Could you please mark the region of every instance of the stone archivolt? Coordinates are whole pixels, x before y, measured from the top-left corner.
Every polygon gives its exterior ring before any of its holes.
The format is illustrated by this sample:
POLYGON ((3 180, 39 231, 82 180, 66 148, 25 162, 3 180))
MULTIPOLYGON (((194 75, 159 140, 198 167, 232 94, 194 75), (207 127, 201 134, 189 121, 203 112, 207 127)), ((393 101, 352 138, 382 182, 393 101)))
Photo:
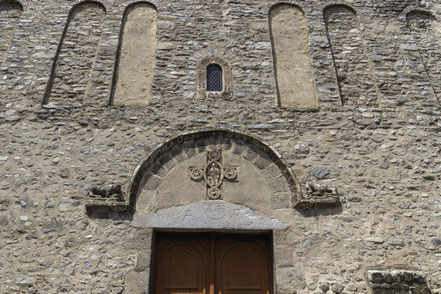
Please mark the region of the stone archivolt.
POLYGON ((167 208, 167 207, 206 200, 222 200, 247 206, 253 209, 267 213, 275 209, 308 209, 340 205, 340 196, 335 187, 310 183, 306 187, 304 193, 301 192, 300 185, 292 172, 283 162, 279 155, 268 146, 256 139, 243 134, 220 130, 213 130, 182 135, 162 145, 156 150, 142 163, 136 168, 129 185, 126 197, 120 193, 109 193, 109 188, 116 185, 109 185, 101 187, 91 187, 86 206, 89 210, 106 207, 114 211, 148 211, 167 208))
POLYGON ((278 155, 266 145, 251 137, 226 131, 207 131, 180 136, 163 145, 145 160, 136 170, 128 190, 130 205, 138 210, 160 209, 173 205, 177 205, 209 199, 218 199, 222 194, 222 199, 226 201, 244 205, 262 211, 274 209, 291 208, 301 198, 300 187, 290 169, 286 167, 278 155), (240 182, 235 183, 238 178, 238 171, 240 171, 240 182))

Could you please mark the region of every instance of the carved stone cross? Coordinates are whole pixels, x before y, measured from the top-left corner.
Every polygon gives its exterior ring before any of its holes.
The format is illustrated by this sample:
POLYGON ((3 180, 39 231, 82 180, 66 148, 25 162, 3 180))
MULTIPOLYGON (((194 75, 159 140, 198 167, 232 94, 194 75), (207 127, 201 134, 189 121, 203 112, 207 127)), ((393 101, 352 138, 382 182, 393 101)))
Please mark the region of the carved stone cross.
POLYGON ((192 180, 199 181, 204 180, 206 184, 206 192, 209 199, 215 200, 221 198, 221 187, 223 183, 224 179, 232 181, 237 181, 238 172, 237 167, 223 167, 223 161, 222 150, 221 149, 217 150, 207 150, 207 165, 204 167, 190 167, 190 177, 192 180))

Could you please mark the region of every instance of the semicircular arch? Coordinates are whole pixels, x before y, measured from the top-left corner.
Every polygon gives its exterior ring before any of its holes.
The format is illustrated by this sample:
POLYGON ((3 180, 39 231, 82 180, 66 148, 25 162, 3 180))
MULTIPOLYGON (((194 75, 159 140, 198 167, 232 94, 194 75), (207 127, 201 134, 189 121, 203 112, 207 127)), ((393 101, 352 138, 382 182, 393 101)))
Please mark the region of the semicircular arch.
MULTIPOLYGON (((176 137, 161 145, 137 166, 130 181, 127 193, 129 205, 138 210, 138 200, 143 189, 154 191, 158 189, 164 181, 173 171, 176 175, 176 166, 189 159, 198 156, 201 165, 205 164, 204 160, 206 151, 214 146, 223 152, 228 153, 230 158, 234 157, 236 161, 244 162, 243 169, 239 171, 240 184, 254 185, 252 177, 245 181, 243 174, 249 171, 249 166, 253 166, 252 172, 260 177, 260 183, 265 182, 270 198, 284 197, 282 208, 292 208, 301 198, 301 191, 299 183, 295 176, 276 150, 265 143, 251 136, 227 130, 209 130, 205 131, 188 133, 176 137), (286 205, 287 201, 291 204, 286 205)), ((194 162, 186 164, 184 168, 180 167, 179 177, 186 173, 186 182, 191 182, 188 169, 194 162)))

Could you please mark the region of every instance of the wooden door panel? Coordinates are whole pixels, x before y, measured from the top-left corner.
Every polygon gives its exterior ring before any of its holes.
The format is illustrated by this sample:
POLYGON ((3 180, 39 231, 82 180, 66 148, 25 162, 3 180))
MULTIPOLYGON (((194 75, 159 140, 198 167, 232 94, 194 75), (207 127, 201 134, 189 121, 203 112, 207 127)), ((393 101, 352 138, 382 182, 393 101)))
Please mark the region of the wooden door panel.
POLYGON ((225 259, 221 261, 222 273, 226 273, 228 274, 223 276, 225 286, 229 290, 240 290, 247 289, 260 290, 262 287, 262 280, 260 279, 263 275, 262 270, 262 263, 259 259, 259 256, 256 256, 255 252, 250 252, 249 248, 232 248, 230 253, 225 255, 225 259))
POLYGON ((154 262, 155 266, 154 294, 272 294, 272 285, 270 244, 268 238, 262 237, 238 237, 213 234, 209 237, 178 235, 159 235, 157 239, 154 262))
POLYGON ((198 289, 199 279, 199 275, 202 264, 201 258, 192 250, 188 250, 188 248, 180 248, 174 251, 173 253, 166 257, 165 263, 168 264, 169 269, 168 272, 168 276, 166 280, 166 289, 198 289))
POLYGON ((189 239, 177 238, 161 238, 158 242, 157 252, 156 283, 156 294, 205 294, 207 289, 209 268, 208 270, 209 260, 209 238, 193 238, 189 239))
POLYGON ((229 294, 267 294, 271 293, 271 286, 272 282, 270 274, 270 257, 268 244, 264 238, 225 238, 218 241, 216 263, 216 283, 217 289, 216 293, 229 294))

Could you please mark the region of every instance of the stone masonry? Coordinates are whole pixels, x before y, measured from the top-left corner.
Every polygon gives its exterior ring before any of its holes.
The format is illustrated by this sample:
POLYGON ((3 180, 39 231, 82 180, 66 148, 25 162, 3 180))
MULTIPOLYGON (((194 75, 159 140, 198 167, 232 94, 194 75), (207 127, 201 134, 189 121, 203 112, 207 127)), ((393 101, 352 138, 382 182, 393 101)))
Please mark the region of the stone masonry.
POLYGON ((190 230, 252 232, 272 232, 275 293, 441 293, 441 3, 436 0, 322 0, 306 1, 244 0, 134 1, 106 0, 82 2, 78 0, 0 0, 0 39, 1 75, 0 86, 0 293, 153 293, 149 291, 152 244, 156 232, 162 228, 186 232, 190 230), (198 67, 203 60, 215 60, 228 65, 230 87, 227 100, 220 94, 198 96, 198 84, 204 76, 198 67), (231 167, 236 174, 215 185, 190 171, 207 166, 207 152, 215 149, 223 155, 216 162, 224 173, 231 167), (212 201, 207 196, 210 188, 219 188, 220 198, 212 201), (282 39, 285 33, 299 34, 298 38, 282 39), (281 26, 278 16, 288 17, 285 27, 281 26), (273 31, 272 16, 279 26, 273 31))

